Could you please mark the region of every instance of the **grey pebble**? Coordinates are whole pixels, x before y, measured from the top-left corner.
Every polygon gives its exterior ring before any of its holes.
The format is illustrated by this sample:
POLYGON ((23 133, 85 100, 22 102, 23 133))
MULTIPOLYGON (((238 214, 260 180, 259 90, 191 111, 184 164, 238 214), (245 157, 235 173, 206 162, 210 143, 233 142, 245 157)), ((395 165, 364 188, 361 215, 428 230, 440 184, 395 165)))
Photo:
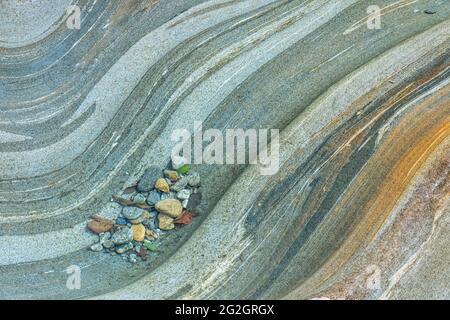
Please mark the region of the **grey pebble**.
POLYGON ((123 228, 117 231, 112 235, 111 239, 114 244, 123 244, 129 242, 131 242, 133 238, 132 230, 130 228, 126 227, 127 228, 123 228))
POLYGON ((146 198, 143 194, 139 193, 137 193, 132 196, 132 200, 135 204, 144 205, 146 202, 146 198))
POLYGON ((133 220, 139 218, 144 212, 144 210, 140 208, 131 206, 127 207, 124 207, 122 210, 122 215, 126 218, 130 220, 133 220))
POLYGON ((161 195, 157 190, 154 190, 150 191, 148 196, 147 199, 147 204, 151 206, 155 205, 161 199, 161 195))
POLYGON ((181 200, 185 200, 189 199, 190 195, 191 195, 191 191, 187 189, 183 189, 178 192, 176 196, 177 196, 177 198, 181 200))
POLYGON ((176 194, 173 192, 168 192, 170 193, 165 193, 161 194, 160 200, 171 199, 172 199, 176 198, 176 194))
POLYGON ((201 202, 202 197, 201 194, 201 193, 195 193, 190 196, 188 202, 186 209, 188 210, 192 210, 196 208, 201 202))
POLYGON ((161 177, 162 171, 160 167, 153 165, 148 168, 145 171, 142 177, 139 181, 137 187, 137 189, 141 192, 147 192, 153 189, 154 184, 157 179, 161 177))
POLYGON ((188 184, 189 181, 187 177, 182 177, 181 179, 177 181, 174 185, 171 186, 171 189, 176 192, 178 192, 185 188, 188 184))
POLYGON ((200 175, 196 172, 192 172, 187 176, 188 180, 188 184, 193 187, 198 187, 200 184, 200 175))
POLYGON ((104 233, 100 233, 99 236, 99 243, 102 244, 107 240, 109 240, 111 238, 111 234, 110 232, 106 232, 104 233))
POLYGON ((131 243, 126 243, 120 246, 116 247, 116 251, 118 254, 122 254, 126 252, 127 251, 131 250, 133 248, 133 244, 130 242, 131 243))
POLYGON ((128 260, 132 263, 136 263, 137 261, 137 255, 135 254, 130 254, 128 258, 128 260))
POLYGON ((156 227, 155 218, 153 218, 155 217, 151 218, 147 220, 142 223, 146 228, 150 230, 154 230, 156 227))
POLYGON ((114 242, 113 244, 112 240, 105 240, 102 244, 104 248, 109 249, 113 247, 114 246, 114 242))
POLYGON ((119 203, 115 202, 109 202, 102 208, 100 213, 99 215, 105 218, 113 220, 117 219, 118 216, 119 218, 122 208, 122 207, 119 203))
POLYGON ((98 243, 94 244, 90 247, 91 250, 95 252, 99 252, 103 250, 103 248, 102 244, 98 243))

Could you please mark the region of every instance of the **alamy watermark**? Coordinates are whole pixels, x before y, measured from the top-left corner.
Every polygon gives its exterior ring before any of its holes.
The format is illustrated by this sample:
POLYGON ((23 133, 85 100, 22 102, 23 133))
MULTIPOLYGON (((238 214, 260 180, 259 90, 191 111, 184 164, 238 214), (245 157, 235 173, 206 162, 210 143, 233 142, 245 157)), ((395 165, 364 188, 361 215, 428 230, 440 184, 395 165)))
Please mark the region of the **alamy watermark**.
POLYGON ((68 29, 75 29, 79 30, 81 27, 81 10, 79 6, 75 5, 71 5, 66 8, 67 19, 66 20, 66 25, 68 29))
POLYGON ((369 30, 377 30, 381 29, 381 8, 377 5, 371 5, 367 7, 367 13, 368 15, 366 23, 369 30))
POLYGON ((172 150, 172 162, 178 162, 182 161, 187 164, 210 164, 225 165, 242 164, 259 165, 261 175, 272 175, 278 172, 279 166, 279 130, 277 129, 226 129, 224 134, 219 129, 208 129, 203 132, 203 125, 201 121, 194 121, 194 129, 192 134, 188 129, 177 129, 172 132, 172 141, 178 142, 172 150))
POLYGON ((66 269, 66 273, 69 275, 66 281, 66 285, 67 289, 72 290, 77 290, 81 289, 81 269, 79 266, 75 265, 71 265, 66 269))

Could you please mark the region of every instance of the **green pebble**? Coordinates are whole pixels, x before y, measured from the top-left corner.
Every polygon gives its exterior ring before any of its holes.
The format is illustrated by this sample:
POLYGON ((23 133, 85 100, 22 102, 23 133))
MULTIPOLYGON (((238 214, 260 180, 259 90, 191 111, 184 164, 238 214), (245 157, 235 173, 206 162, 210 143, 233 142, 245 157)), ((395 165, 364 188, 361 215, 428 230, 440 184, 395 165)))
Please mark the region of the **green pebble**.
POLYGON ((144 240, 143 244, 148 250, 153 251, 157 251, 157 249, 156 245, 151 242, 147 240, 144 240))
POLYGON ((190 169, 188 164, 184 164, 184 165, 177 169, 177 171, 179 174, 183 174, 187 173, 190 169))

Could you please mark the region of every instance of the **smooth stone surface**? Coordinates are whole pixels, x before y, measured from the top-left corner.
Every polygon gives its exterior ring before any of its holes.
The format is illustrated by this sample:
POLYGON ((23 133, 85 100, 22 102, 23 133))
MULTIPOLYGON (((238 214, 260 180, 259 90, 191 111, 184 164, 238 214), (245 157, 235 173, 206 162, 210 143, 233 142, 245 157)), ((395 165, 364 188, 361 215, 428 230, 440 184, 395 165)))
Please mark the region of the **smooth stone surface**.
POLYGON ((137 204, 141 205, 145 205, 146 203, 146 198, 143 194, 139 193, 136 194, 132 196, 132 201, 137 204))
POLYGON ((142 223, 150 218, 150 213, 148 211, 144 211, 140 217, 136 219, 131 220, 129 221, 133 224, 140 224, 142 223))
POLYGON ((120 245, 115 248, 116 253, 121 254, 123 254, 128 251, 134 248, 132 243, 126 243, 121 245, 120 245))
POLYGON ((173 170, 164 170, 164 174, 166 178, 167 178, 173 182, 176 182, 180 177, 177 171, 173 170))
POLYGON ((132 228, 125 227, 123 228, 121 228, 117 231, 113 233, 111 239, 114 244, 118 245, 130 242, 133 240, 133 233, 131 229, 132 228))
POLYGON ((202 194, 200 193, 193 193, 195 194, 191 194, 188 200, 188 202, 186 208, 186 209, 190 211, 195 209, 195 208, 199 206, 202 200, 202 194))
POLYGON ((153 187, 156 180, 161 177, 162 173, 162 171, 160 167, 153 165, 148 168, 145 171, 142 177, 139 181, 137 185, 137 189, 142 192, 146 192, 150 191, 153 187))
POLYGON ((182 206, 179 200, 175 199, 165 199, 167 200, 162 200, 157 203, 156 202, 155 209, 160 213, 162 213, 169 216, 173 218, 176 218, 180 216, 182 212, 182 206))
POLYGON ((98 243, 95 244, 90 247, 90 248, 92 251, 97 252, 103 251, 103 247, 102 244, 98 243))
POLYGON ((126 218, 130 220, 138 219, 138 218, 146 211, 140 208, 131 206, 127 206, 122 209, 122 215, 126 218))
POLYGON ((198 187, 200 185, 200 181, 201 179, 199 173, 195 172, 190 172, 188 176, 187 175, 188 183, 191 187, 198 187))
POLYGON ((161 230, 170 230, 174 229, 175 225, 174 224, 174 219, 171 217, 167 215, 163 214, 159 214, 158 217, 158 225, 161 230))
POLYGON ((112 228, 114 224, 112 221, 104 220, 92 220, 87 224, 87 228, 93 232, 94 233, 98 234, 106 232, 112 229, 112 228))
POLYGON ((190 195, 191 195, 191 191, 187 189, 182 189, 184 190, 179 191, 176 196, 177 198, 181 200, 185 200, 189 199, 190 195))
POLYGON ((133 240, 136 241, 140 242, 144 240, 145 236, 145 231, 146 231, 145 227, 141 224, 136 224, 132 226, 132 228, 133 240))
POLYGON ((165 193, 169 192, 169 185, 165 179, 163 178, 159 178, 155 183, 155 189, 159 190, 160 191, 165 193))
POLYGON ((176 183, 171 186, 171 189, 176 192, 178 192, 182 190, 187 186, 189 181, 187 177, 182 177, 181 179, 176 182, 176 183))
POLYGON ((166 193, 162 193, 160 199, 160 201, 170 199, 176 199, 176 193, 171 191, 172 192, 166 193))
POLYGON ((103 245, 105 241, 110 240, 111 238, 111 233, 109 232, 104 232, 106 233, 101 233, 99 236, 99 243, 103 245))
POLYGON ((161 194, 156 190, 151 190, 153 191, 150 191, 147 198, 147 202, 150 206, 154 206, 161 198, 161 194))

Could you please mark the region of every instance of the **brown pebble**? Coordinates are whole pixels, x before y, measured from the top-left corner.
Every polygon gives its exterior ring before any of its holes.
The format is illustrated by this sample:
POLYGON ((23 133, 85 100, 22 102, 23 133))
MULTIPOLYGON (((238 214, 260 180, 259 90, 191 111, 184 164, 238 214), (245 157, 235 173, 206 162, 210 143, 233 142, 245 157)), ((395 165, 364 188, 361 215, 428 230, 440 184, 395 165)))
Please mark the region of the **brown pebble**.
POLYGON ((92 231, 92 232, 97 234, 105 232, 110 231, 114 225, 114 222, 106 219, 99 221, 98 220, 94 220, 90 221, 87 225, 87 228, 92 231))
POLYGON ((177 171, 171 170, 164 170, 164 174, 170 181, 175 182, 178 180, 179 180, 180 177, 177 171))

